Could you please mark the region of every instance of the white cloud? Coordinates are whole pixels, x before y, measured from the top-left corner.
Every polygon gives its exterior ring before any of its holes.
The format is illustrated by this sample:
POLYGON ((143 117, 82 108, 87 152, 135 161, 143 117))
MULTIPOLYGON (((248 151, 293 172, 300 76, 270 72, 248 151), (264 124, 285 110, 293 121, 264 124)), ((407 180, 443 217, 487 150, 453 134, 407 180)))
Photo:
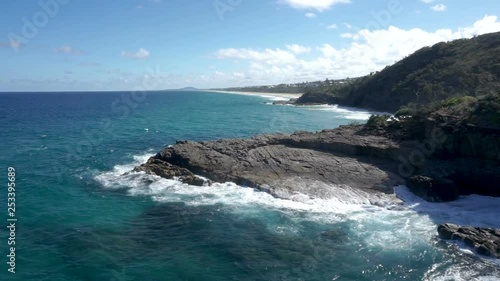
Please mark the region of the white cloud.
POLYGON ((431 7, 432 10, 438 12, 442 12, 447 10, 447 6, 443 4, 438 4, 436 5, 431 7))
POLYGON ((328 9, 337 4, 346 4, 352 2, 349 0, 282 0, 281 2, 290 6, 296 9, 313 9, 317 10, 321 12, 328 9))
POLYGON ((332 25, 327 26, 327 29, 336 29, 339 27, 335 24, 330 24, 332 25))
POLYGON ((436 0, 420 0, 421 2, 429 4, 430 3, 432 3, 436 0))
POLYGON ((143 48, 141 48, 135 52, 129 52, 123 51, 121 55, 124 57, 126 57, 136 59, 144 59, 150 57, 150 55, 149 51, 143 48))
POLYGON ((222 49, 218 50, 215 54, 216 57, 222 59, 229 58, 233 58, 245 60, 250 60, 255 62, 262 63, 270 65, 275 65, 292 63, 296 61, 296 57, 292 52, 284 50, 278 49, 266 49, 261 51, 252 49, 238 49, 231 48, 227 49, 222 49))
POLYGON ((311 52, 312 49, 310 47, 302 46, 297 44, 294 44, 290 45, 286 45, 287 49, 291 51, 293 53, 297 55, 304 54, 302 53, 307 53, 311 52))
POLYGON ((316 16, 316 14, 312 13, 306 13, 305 16, 309 18, 315 18, 316 16))
POLYGON ((60 47, 54 49, 54 52, 62 54, 69 54, 80 55, 85 54, 85 52, 81 50, 68 45, 64 45, 60 47))
POLYGON ((360 36, 358 35, 360 34, 352 33, 342 33, 340 36, 343 38, 348 38, 356 40, 358 40, 360 36))
POLYGON ((220 75, 207 75, 206 80, 222 86, 238 85, 271 84, 317 80, 328 78, 341 78, 365 75, 373 71, 377 71, 411 54, 420 48, 444 41, 449 41, 462 38, 470 38, 476 35, 500 31, 500 23, 496 16, 486 16, 482 19, 477 21, 473 25, 455 30, 447 29, 441 29, 433 31, 426 31, 418 28, 406 29, 391 26, 386 29, 372 30, 365 29, 350 33, 345 33, 341 36, 352 41, 348 47, 339 48, 329 42, 308 51, 317 55, 311 59, 304 59, 296 57, 300 52, 311 48, 298 45, 288 45, 286 49, 265 49, 261 50, 249 49, 220 49, 214 55, 220 59, 237 59, 248 62, 247 69, 237 69, 238 76, 231 73, 226 74, 223 80, 220 75))

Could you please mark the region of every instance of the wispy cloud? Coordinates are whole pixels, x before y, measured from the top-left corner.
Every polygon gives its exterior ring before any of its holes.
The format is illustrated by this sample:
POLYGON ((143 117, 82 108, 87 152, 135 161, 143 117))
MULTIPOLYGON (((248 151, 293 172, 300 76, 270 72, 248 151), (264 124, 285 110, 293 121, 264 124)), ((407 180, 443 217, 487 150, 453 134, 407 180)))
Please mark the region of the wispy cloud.
POLYGON ((141 48, 135 52, 132 52, 122 51, 121 55, 124 57, 135 59, 144 59, 150 57, 150 52, 147 50, 143 48, 141 48))
POLYGON ((312 13, 307 13, 304 15, 308 18, 315 18, 316 16, 316 14, 312 13))
POLYGON ((438 4, 436 5, 431 7, 432 10, 438 12, 442 12, 447 10, 447 6, 443 4, 438 4))
POLYGON ((335 5, 340 4, 347 4, 352 2, 349 0, 281 0, 281 3, 291 6, 292 8, 299 9, 314 9, 320 12, 321 12, 330 8, 335 5))
POLYGON ((231 48, 227 49, 220 49, 215 53, 215 57, 221 59, 225 59, 229 58, 236 59, 248 60, 270 65, 276 65, 283 64, 292 63, 296 61, 296 56, 292 52, 285 50, 279 49, 266 49, 262 50, 248 49, 238 49, 231 48))
POLYGON ((86 53, 85 51, 75 48, 69 45, 64 45, 62 46, 54 49, 54 53, 65 54, 82 55, 86 53))
POLYGON ((327 29, 337 29, 338 28, 337 24, 332 24, 328 26, 327 25, 327 29))

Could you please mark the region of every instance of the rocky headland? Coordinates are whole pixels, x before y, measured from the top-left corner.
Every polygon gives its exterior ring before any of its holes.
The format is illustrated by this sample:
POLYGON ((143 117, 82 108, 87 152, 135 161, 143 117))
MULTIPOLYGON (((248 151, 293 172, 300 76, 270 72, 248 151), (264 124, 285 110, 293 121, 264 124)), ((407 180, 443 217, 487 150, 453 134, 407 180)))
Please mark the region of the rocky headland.
MULTIPOLYGON (((138 172, 144 172, 169 179, 178 179, 190 185, 210 185, 214 182, 231 182, 265 191, 276 197, 288 199, 299 193, 315 198, 333 198, 340 188, 351 188, 371 195, 372 204, 378 204, 377 198, 394 193, 393 187, 405 183, 412 192, 430 202, 439 202, 455 200, 461 195, 477 194, 500 197, 500 130, 483 128, 433 120, 429 118, 422 125, 412 129, 404 128, 399 121, 384 127, 364 125, 351 125, 318 132, 298 132, 291 134, 275 134, 258 136, 248 139, 227 139, 204 142, 178 141, 175 145, 164 148, 144 164, 134 169, 138 172)), ((498 257, 498 242, 492 243, 475 234, 484 232, 472 232, 474 244, 482 255, 488 250, 488 256, 498 257)), ((454 239, 458 237, 467 242, 463 235, 454 234, 454 239)), ((498 231, 488 235, 497 235, 498 231)))
MULTIPOLYGON (((374 205, 379 195, 393 194, 393 187, 404 184, 416 195, 430 202, 453 201, 463 195, 475 194, 500 197, 500 95, 498 59, 500 32, 471 39, 438 44, 430 48, 425 48, 378 73, 343 84, 332 92, 311 92, 288 102, 277 102, 277 104, 291 103, 296 105, 325 104, 339 104, 399 112, 393 115, 372 116, 366 125, 353 125, 317 132, 298 132, 291 134, 276 134, 256 136, 248 139, 231 139, 203 142, 181 141, 164 149, 134 170, 170 179, 177 179, 192 185, 209 185, 214 182, 232 182, 264 191, 280 198, 290 198, 299 193, 318 198, 334 197, 340 188, 351 189, 372 195, 374 205)), ((483 254, 499 258, 499 231, 447 224, 439 227, 439 235, 445 239, 459 239, 483 254)))
POLYGON ((163 149, 146 163, 135 169, 166 178, 177 178, 189 184, 202 185, 207 183, 200 176, 216 182, 232 182, 266 191, 278 197, 287 198, 296 191, 318 197, 329 197, 328 190, 309 190, 306 185, 299 191, 293 182, 302 181, 307 182, 311 181, 323 183, 327 185, 347 186, 369 192, 392 193, 395 185, 406 184, 412 192, 431 202, 451 201, 462 195, 476 194, 500 197, 500 130, 493 128, 486 128, 460 123, 456 120, 438 120, 428 117, 421 124, 408 126, 403 122, 395 121, 381 127, 375 124, 342 126, 336 129, 313 132, 298 132, 291 134, 275 134, 258 136, 248 139, 229 139, 205 142, 179 141, 174 145, 163 149))
POLYGON ((263 135, 248 139, 233 139, 203 142, 180 141, 170 147, 165 148, 143 165, 135 169, 168 178, 177 177, 189 184, 204 184, 195 178, 197 174, 216 182, 232 182, 266 191, 278 197, 287 198, 295 192, 300 192, 316 197, 327 197, 331 195, 327 189, 319 190, 310 190, 305 186, 298 190, 301 185, 296 182, 319 182, 327 184, 344 185, 370 192, 392 193, 392 187, 405 181, 397 172, 397 158, 400 151, 410 150, 417 144, 411 141, 397 142, 383 136, 376 136, 365 134, 362 126, 346 126, 333 130, 324 130, 320 132, 297 132, 291 135, 281 134, 263 135))

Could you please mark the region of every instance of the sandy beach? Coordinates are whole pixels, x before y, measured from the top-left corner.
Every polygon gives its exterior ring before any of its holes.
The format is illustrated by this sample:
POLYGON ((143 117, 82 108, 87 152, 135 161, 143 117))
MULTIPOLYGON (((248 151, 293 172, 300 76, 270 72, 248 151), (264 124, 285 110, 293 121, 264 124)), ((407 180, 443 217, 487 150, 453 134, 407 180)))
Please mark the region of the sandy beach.
POLYGON ((230 94, 244 95, 257 96, 271 97, 286 98, 290 98, 290 99, 294 98, 298 98, 302 96, 304 94, 300 93, 296 94, 292 93, 277 93, 257 92, 250 92, 230 91, 207 90, 203 90, 207 92, 212 92, 230 94))

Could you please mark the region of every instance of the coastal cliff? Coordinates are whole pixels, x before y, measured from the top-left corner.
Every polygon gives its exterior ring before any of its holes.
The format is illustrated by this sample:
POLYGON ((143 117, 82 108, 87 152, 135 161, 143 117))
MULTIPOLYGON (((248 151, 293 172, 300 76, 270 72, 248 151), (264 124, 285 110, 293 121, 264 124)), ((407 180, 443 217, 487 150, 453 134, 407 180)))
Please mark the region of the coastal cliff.
POLYGON ((298 105, 321 104, 332 104, 390 112, 396 112, 401 106, 405 106, 411 103, 423 105, 453 97, 470 96, 476 97, 487 94, 496 94, 500 92, 500 32, 478 36, 471 39, 462 39, 449 42, 442 42, 430 47, 425 47, 396 63, 381 70, 366 76, 355 79, 348 83, 308 91, 294 103, 298 105))

